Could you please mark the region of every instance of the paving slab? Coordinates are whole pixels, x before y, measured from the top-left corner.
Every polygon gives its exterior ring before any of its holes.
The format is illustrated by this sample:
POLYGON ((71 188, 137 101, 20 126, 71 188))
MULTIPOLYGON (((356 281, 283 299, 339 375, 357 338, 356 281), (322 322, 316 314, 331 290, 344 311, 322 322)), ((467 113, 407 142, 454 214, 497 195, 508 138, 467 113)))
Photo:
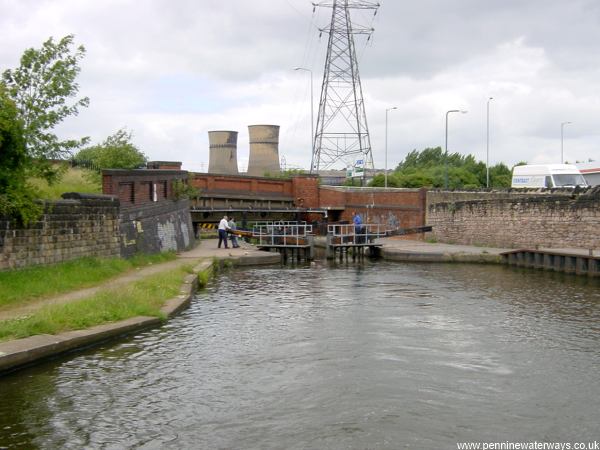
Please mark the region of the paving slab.
POLYGON ((435 262, 471 262, 498 263, 502 262, 502 258, 501 254, 509 249, 476 246, 446 244, 442 243, 431 243, 422 241, 405 239, 394 237, 378 239, 376 242, 382 244, 381 254, 384 259, 396 261, 435 262))

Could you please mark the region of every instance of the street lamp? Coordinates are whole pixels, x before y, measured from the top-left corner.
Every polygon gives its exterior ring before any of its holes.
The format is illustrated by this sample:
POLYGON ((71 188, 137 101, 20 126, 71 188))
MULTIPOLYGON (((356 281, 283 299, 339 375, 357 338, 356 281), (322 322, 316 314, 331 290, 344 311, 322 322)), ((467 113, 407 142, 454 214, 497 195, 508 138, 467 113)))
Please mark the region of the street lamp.
POLYGON ((445 188, 447 191, 448 187, 448 115, 451 113, 460 113, 464 114, 468 112, 469 111, 463 110, 450 110, 446 112, 445 129, 445 184, 445 188))
POLYGON ((384 187, 387 188, 387 180, 388 162, 387 158, 388 154, 388 112, 392 110, 396 110, 397 108, 398 107, 394 107, 386 109, 385 130, 385 164, 384 187))
POLYGON ((493 97, 489 97, 487 103, 487 123, 486 144, 486 187, 489 188, 490 184, 489 163, 489 113, 490 101, 493 100, 493 97))
POLYGON ((562 122, 561 125, 561 164, 564 164, 564 125, 570 124, 573 122, 562 122))
POLYGON ((311 160, 310 173, 312 174, 313 170, 314 158, 314 109, 313 103, 314 99, 313 92, 313 74, 312 70, 305 68, 301 67, 297 67, 293 70, 298 71, 306 71, 310 73, 310 86, 311 108, 311 160))

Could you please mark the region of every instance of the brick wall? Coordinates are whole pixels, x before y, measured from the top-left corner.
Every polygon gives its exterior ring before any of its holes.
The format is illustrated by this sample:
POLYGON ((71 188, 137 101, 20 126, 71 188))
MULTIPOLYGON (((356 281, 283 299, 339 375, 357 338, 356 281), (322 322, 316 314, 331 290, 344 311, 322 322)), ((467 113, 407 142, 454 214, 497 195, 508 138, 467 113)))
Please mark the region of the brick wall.
POLYGON ((150 161, 145 165, 148 169, 171 170, 181 170, 182 162, 176 161, 150 161))
POLYGON ((190 213, 190 205, 188 200, 178 200, 174 198, 173 185, 175 181, 188 182, 188 171, 164 169, 168 162, 156 162, 157 169, 125 170, 103 170, 103 193, 118 196, 121 203, 119 230, 121 234, 121 255, 128 258, 136 253, 154 253, 171 250, 180 251, 192 248, 194 241, 194 235, 190 213))
POLYGON ((65 194, 66 199, 58 201, 45 203, 45 211, 39 220, 26 228, 20 227, 6 218, 0 218, 0 270, 13 269, 27 266, 57 263, 86 256, 107 257, 119 256, 120 250, 119 223, 119 202, 115 198, 104 196, 76 194, 65 194))
MULTIPOLYGON (((228 175, 194 174, 192 178, 192 185, 202 190, 202 198, 194 203, 194 207, 215 208, 221 207, 244 208, 289 208, 324 209, 328 211, 327 222, 352 221, 352 211, 361 212, 366 222, 385 224, 389 229, 421 226, 425 224, 425 191, 414 189, 391 189, 338 187, 319 185, 319 178, 314 175, 302 175, 287 179, 252 177, 245 175, 228 175)), ((322 213, 303 214, 303 220, 321 222, 324 218, 322 213)))
POLYGON ((278 194, 284 196, 291 196, 293 192, 292 185, 292 180, 288 179, 253 177, 245 175, 218 175, 199 173, 195 173, 192 178, 191 185, 204 191, 211 192, 215 191, 222 192, 242 192, 272 194, 278 194))
POLYGON ((111 195, 115 196, 120 200, 122 209, 139 206, 150 203, 154 203, 169 199, 173 196, 173 182, 177 180, 186 181, 188 178, 188 171, 173 170, 147 169, 127 170, 113 169, 111 170, 103 170, 103 193, 107 195, 111 195))
POLYGON ((421 189, 369 188, 335 187, 327 186, 321 186, 319 191, 321 207, 339 211, 339 216, 335 220, 346 221, 352 221, 353 211, 361 214, 365 222, 384 225, 390 229, 414 227, 425 225, 425 211, 426 191, 421 189))
POLYGON ((304 208, 318 208, 320 205, 319 180, 317 176, 307 175, 302 176, 297 176, 291 179, 292 193, 294 199, 294 203, 297 207, 304 208))
POLYGON ((503 197, 472 200, 437 202, 428 202, 427 221, 433 228, 432 237, 441 242, 471 245, 480 245, 504 248, 531 248, 536 246, 558 248, 600 248, 600 189, 596 189, 577 194, 572 191, 537 193, 525 197, 520 192, 512 196, 507 194, 503 197))

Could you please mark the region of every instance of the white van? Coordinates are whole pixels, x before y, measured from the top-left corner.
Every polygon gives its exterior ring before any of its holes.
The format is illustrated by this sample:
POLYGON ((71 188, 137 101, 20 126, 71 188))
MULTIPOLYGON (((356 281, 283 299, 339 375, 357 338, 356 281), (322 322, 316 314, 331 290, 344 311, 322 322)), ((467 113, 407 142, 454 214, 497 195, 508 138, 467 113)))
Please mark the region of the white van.
POLYGON ((588 186, 583 176, 576 166, 565 164, 550 164, 546 165, 523 165, 513 167, 512 188, 546 188, 588 186))

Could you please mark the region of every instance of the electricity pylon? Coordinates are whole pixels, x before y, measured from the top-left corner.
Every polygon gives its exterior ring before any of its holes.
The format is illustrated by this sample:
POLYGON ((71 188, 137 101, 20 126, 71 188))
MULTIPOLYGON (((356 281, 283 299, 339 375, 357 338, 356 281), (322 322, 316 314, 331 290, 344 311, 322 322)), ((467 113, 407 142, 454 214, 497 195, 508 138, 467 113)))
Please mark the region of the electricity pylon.
POLYGON ((332 8, 331 24, 328 29, 324 28, 319 31, 329 33, 327 52, 311 163, 311 172, 330 168, 341 160, 348 167, 354 166, 362 160, 363 168, 373 168, 373 159, 361 83, 359 73, 354 40, 354 34, 367 35, 369 40, 374 29, 353 24, 350 15, 352 9, 374 10, 376 15, 379 6, 378 2, 342 0, 335 0, 327 2, 312 3, 314 7, 320 6, 332 8))

